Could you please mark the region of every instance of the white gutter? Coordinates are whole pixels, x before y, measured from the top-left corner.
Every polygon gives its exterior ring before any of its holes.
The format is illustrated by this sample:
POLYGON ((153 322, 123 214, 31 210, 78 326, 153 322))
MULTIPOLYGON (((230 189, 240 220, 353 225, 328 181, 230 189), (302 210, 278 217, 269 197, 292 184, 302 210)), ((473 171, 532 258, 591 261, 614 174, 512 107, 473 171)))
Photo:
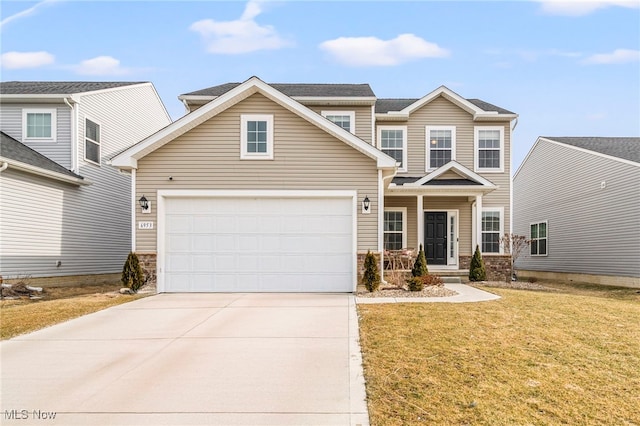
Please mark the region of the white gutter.
POLYGON ((2 162, 2 165, 0 165, 0 173, 7 169, 9 164, 6 162, 2 162))
POLYGON ((78 135, 78 109, 73 105, 78 103, 71 97, 65 97, 64 101, 71 110, 71 120, 72 124, 71 133, 71 169, 74 173, 79 174, 78 135))
POLYGON ((93 182, 88 180, 71 176, 37 167, 32 165, 9 159, 0 159, 3 163, 1 172, 9 166, 14 169, 23 171, 38 175, 81 186, 91 185, 93 182))

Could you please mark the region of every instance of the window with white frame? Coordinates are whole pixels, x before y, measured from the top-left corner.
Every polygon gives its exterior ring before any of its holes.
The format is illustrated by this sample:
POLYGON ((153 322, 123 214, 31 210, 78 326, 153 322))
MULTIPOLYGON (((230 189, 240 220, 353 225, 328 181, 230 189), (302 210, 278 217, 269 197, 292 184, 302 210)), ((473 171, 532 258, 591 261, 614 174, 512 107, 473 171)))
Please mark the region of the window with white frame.
POLYGON ((474 145, 475 147, 475 172, 504 172, 504 127, 475 127, 474 145))
POLYGON ((100 164, 100 148, 101 132, 100 125, 93 121, 89 119, 85 119, 85 160, 93 163, 100 164))
POLYGON ((530 226, 530 254, 533 256, 547 256, 548 240, 548 221, 542 221, 544 222, 532 223, 530 226))
POLYGON ((31 140, 54 141, 56 140, 56 124, 57 118, 56 109, 23 109, 23 140, 31 140))
POLYGON ((241 115, 241 159, 273 159, 273 115, 241 115))
POLYGON ((349 132, 354 133, 355 127, 355 111, 322 111, 321 115, 349 132))
POLYGON ((494 209, 488 208, 482 210, 482 225, 481 223, 482 234, 481 249, 482 253, 501 253, 501 249, 500 238, 502 234, 503 212, 501 209, 494 209))
POLYGON ((400 250, 406 247, 406 208, 385 208, 384 215, 384 250, 400 250))
POLYGON ((398 171, 403 172, 407 171, 407 126, 378 126, 378 136, 379 146, 382 151, 396 160, 399 168, 398 171))
POLYGON ((456 128, 453 126, 426 126, 426 171, 437 169, 443 165, 455 159, 456 133, 456 128))

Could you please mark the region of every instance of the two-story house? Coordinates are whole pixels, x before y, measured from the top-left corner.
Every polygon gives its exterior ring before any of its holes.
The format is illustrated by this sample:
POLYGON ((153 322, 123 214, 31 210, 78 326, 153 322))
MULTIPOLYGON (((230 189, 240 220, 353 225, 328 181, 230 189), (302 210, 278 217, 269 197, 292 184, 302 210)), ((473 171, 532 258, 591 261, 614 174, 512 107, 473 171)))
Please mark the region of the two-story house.
POLYGON ((431 271, 443 273, 467 270, 475 245, 480 246, 488 269, 499 275, 500 264, 509 263, 499 241, 501 235, 510 232, 510 140, 516 114, 477 99, 465 99, 443 86, 419 99, 377 99, 368 84, 267 84, 254 76, 243 83, 231 83, 181 95, 189 114, 111 159, 114 166, 133 172, 135 196, 141 202, 136 208, 135 250, 149 263, 157 262, 158 291, 355 291, 359 264, 368 250, 384 256, 384 251, 425 246, 431 271))
POLYGON ((20 82, 0 82, 0 276, 6 278, 46 278, 47 283, 94 283, 117 280, 131 246, 131 226, 132 180, 129 173, 123 173, 105 164, 110 157, 171 123, 170 118, 153 85, 147 82, 20 82))

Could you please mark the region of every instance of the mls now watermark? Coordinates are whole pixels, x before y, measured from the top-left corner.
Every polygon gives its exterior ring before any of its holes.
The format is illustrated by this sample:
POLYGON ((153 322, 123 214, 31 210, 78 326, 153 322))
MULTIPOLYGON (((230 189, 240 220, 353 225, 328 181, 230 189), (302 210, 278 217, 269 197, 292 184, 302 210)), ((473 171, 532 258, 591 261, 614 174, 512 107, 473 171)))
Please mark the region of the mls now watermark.
POLYGON ((10 410, 4 410, 3 415, 3 420, 29 420, 27 419, 36 420, 54 420, 56 416, 56 412, 38 410, 16 409, 10 410))

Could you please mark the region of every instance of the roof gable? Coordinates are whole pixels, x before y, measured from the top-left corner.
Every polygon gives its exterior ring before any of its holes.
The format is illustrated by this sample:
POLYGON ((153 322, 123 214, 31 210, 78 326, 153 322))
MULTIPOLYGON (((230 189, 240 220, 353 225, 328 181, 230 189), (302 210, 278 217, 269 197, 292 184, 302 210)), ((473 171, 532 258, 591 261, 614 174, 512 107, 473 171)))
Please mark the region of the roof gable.
POLYGON ((464 185, 477 184, 489 188, 493 188, 497 187, 493 183, 455 161, 450 161, 442 166, 413 183, 405 184, 405 186, 420 186, 440 180, 449 182, 454 179, 438 179, 444 175, 449 175, 449 172, 453 172, 458 175, 464 180, 469 181, 464 183, 464 185))
POLYGON ((111 164, 122 169, 128 169, 137 168, 137 161, 162 146, 234 105, 254 94, 259 93, 287 109, 369 157, 376 160, 379 168, 391 169, 396 170, 396 161, 369 144, 277 90, 256 77, 252 78, 224 93, 202 107, 184 116, 168 126, 112 158, 111 164))

